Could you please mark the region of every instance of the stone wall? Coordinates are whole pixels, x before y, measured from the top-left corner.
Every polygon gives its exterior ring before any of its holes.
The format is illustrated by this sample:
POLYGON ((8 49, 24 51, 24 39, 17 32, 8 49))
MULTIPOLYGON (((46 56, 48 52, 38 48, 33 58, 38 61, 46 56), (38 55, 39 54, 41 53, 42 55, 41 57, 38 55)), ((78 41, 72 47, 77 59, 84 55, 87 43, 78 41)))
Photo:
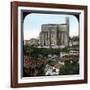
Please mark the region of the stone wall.
POLYGON ((66 18, 66 23, 64 24, 44 24, 41 26, 40 39, 40 46, 43 47, 52 48, 55 47, 53 48, 57 47, 55 48, 59 47, 63 47, 68 46, 69 42, 69 18, 66 18))

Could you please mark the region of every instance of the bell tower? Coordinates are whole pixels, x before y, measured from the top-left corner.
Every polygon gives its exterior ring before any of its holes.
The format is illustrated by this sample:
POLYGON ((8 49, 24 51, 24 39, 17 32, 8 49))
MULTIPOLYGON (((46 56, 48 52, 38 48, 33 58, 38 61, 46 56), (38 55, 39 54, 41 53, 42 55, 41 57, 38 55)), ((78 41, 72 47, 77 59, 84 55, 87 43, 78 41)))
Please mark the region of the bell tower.
POLYGON ((66 17, 66 24, 70 25, 69 24, 69 17, 66 17))
POLYGON ((68 42, 68 47, 69 45, 69 28, 70 30, 69 25, 70 27, 69 17, 66 17, 66 20, 67 30, 68 42))

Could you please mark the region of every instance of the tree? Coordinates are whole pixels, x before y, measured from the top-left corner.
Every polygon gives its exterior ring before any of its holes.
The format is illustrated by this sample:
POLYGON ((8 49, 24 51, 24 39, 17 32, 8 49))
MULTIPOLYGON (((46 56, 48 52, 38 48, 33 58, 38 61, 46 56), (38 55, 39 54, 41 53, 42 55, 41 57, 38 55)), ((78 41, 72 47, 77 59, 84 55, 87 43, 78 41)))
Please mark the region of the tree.
POLYGON ((72 63, 69 62, 71 61, 68 61, 64 63, 66 64, 62 67, 60 69, 59 75, 66 75, 79 74, 79 63, 76 61, 72 61, 72 63))

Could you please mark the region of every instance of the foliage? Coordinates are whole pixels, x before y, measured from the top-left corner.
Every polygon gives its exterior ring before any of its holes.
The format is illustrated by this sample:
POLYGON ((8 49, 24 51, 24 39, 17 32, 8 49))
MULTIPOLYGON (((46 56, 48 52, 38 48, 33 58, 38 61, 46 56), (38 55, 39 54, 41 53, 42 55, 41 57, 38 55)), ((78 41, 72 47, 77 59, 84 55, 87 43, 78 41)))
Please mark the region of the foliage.
POLYGON ((61 49, 55 48, 56 49, 52 48, 39 48, 31 46, 24 46, 24 55, 31 55, 33 57, 39 57, 37 56, 41 55, 45 57, 47 57, 49 54, 54 55, 55 54, 56 55, 60 55, 61 49))
POLYGON ((65 62, 65 64, 61 69, 60 67, 60 71, 59 74, 62 75, 68 75, 79 74, 79 65, 78 61, 72 61, 72 63, 69 62, 71 61, 69 61, 65 62))

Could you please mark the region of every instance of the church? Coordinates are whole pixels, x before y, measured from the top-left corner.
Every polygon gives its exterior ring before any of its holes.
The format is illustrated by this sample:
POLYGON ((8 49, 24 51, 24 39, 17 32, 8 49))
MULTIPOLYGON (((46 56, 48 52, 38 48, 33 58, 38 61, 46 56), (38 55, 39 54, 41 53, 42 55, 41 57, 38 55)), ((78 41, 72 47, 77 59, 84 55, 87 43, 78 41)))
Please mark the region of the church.
POLYGON ((63 48, 69 45, 69 17, 66 17, 65 20, 66 20, 64 24, 42 24, 41 27, 41 31, 39 36, 40 40, 40 47, 43 48, 63 48))

